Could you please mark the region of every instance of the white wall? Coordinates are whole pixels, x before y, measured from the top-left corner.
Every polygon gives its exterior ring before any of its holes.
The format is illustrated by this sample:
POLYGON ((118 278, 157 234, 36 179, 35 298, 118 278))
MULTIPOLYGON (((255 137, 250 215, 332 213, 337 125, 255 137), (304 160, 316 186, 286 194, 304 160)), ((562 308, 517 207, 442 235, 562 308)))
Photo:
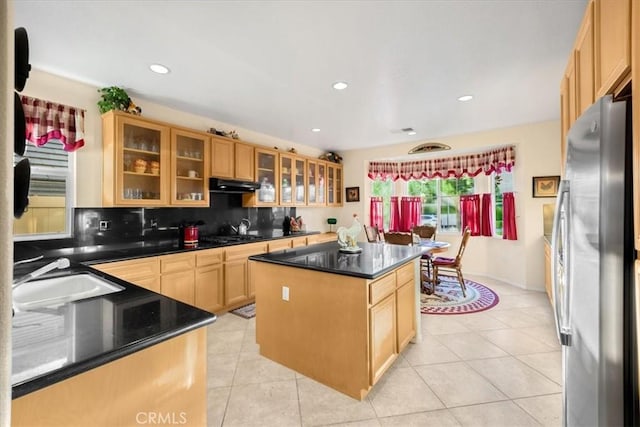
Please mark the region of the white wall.
MULTIPOLYGON (((532 198, 532 176, 559 175, 560 165, 560 121, 551 121, 437 139, 450 146, 453 150, 443 152, 442 156, 448 156, 457 151, 481 150, 485 147, 512 144, 516 146, 516 164, 514 170, 518 241, 510 241, 485 237, 472 237, 464 257, 464 271, 494 277, 524 288, 544 290, 543 204, 553 202, 553 198, 532 198)), ((339 223, 350 224, 352 214, 357 213, 365 224, 369 221, 370 180, 366 176, 367 161, 394 158, 407 155, 409 149, 425 141, 343 152, 345 187, 360 186, 362 200, 358 203, 346 203, 339 215, 339 223)), ((457 250, 460 236, 442 233, 437 238, 452 242, 452 250, 457 250)))

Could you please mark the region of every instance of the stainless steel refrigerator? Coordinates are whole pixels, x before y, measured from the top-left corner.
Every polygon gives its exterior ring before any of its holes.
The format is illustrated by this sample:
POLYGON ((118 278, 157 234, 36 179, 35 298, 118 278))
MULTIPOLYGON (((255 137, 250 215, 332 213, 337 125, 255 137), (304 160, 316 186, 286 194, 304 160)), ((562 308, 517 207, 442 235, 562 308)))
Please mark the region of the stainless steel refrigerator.
POLYGON ((635 285, 632 272, 635 255, 633 247, 633 215, 631 169, 631 99, 614 102, 611 96, 605 96, 596 102, 576 120, 568 133, 565 172, 558 191, 552 237, 552 274, 554 307, 558 337, 562 345, 563 384, 563 424, 569 426, 607 426, 638 425, 638 390, 637 335, 635 313, 635 285))

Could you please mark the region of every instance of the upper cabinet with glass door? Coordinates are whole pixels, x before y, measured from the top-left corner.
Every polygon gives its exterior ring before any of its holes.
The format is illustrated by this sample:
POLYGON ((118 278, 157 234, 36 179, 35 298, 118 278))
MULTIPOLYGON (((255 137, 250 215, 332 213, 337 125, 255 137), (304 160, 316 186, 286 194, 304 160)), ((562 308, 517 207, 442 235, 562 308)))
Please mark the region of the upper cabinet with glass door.
POLYGON ((171 129, 171 204, 187 206, 209 206, 208 182, 210 151, 210 142, 208 136, 194 132, 183 130, 171 129))
POLYGON ((255 178, 260 184, 260 188, 253 193, 247 193, 243 194, 243 206, 279 206, 280 177, 279 168, 279 157, 278 152, 274 150, 258 148, 256 147, 254 151, 255 159, 255 178))
POLYGON ((307 160, 307 205, 312 206, 324 206, 326 203, 326 163, 323 161, 307 160))
POLYGON ((103 115, 103 206, 162 206, 169 204, 168 195, 166 189, 169 182, 169 127, 121 112, 112 111, 103 115))
POLYGON ((305 160, 293 154, 284 154, 279 154, 280 172, 280 205, 285 206, 292 206, 290 205, 303 206, 306 204, 305 192, 305 160))
POLYGON ((327 206, 342 206, 342 166, 337 164, 327 163, 327 206))

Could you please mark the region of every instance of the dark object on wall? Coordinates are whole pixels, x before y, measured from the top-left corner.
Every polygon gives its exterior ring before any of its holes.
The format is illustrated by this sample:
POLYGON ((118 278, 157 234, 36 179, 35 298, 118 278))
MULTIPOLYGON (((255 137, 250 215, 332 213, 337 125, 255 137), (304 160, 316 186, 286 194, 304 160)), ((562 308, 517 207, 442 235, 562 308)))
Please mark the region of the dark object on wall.
POLYGON ((556 197, 560 181, 560 176, 541 176, 537 177, 532 177, 532 190, 534 198, 545 197, 556 197))
POLYGON ((20 218, 26 210, 29 201, 28 197, 30 180, 30 165, 29 160, 25 158, 18 162, 14 168, 14 218, 20 218))
POLYGON ((15 82, 14 86, 17 91, 22 91, 24 88, 32 66, 29 63, 29 43, 26 28, 20 27, 15 29, 15 82))
POLYGON ((346 202, 359 202, 359 187, 348 187, 345 189, 346 193, 346 202))
POLYGON ((209 182, 209 192, 225 192, 230 193, 234 192, 239 193, 254 192, 260 188, 260 183, 256 182, 248 181, 225 179, 220 178, 212 177, 209 182))
POLYGON ((14 152, 20 156, 24 155, 25 150, 26 134, 26 125, 24 113, 20 97, 17 92, 14 95, 14 152))
POLYGON ((283 235, 289 235, 291 231, 291 217, 287 216, 285 216, 282 225, 283 235))
MULTIPOLYGON (((15 76, 14 87, 18 91, 23 91, 31 69, 29 62, 29 44, 26 28, 15 28, 15 76)), ((26 210, 29 202, 28 198, 30 182, 30 164, 28 159, 23 159, 14 166, 14 218, 20 218, 26 210)), ((18 92, 14 93, 14 152, 22 157, 25 150, 26 130, 24 110, 18 92)))

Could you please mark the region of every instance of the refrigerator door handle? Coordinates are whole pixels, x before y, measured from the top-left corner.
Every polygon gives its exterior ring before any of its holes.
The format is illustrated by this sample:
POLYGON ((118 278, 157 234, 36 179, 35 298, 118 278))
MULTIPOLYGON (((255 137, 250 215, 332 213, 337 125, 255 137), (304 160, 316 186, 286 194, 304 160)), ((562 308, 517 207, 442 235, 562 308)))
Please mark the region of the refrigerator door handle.
POLYGON ((569 206, 568 207, 570 186, 568 180, 562 180, 559 186, 554 216, 551 246, 552 256, 552 292, 554 304, 554 314, 558 338, 561 344, 567 346, 571 346, 571 330, 567 320, 570 318, 568 311, 569 291, 568 263, 569 251, 569 225, 567 221, 569 206))

